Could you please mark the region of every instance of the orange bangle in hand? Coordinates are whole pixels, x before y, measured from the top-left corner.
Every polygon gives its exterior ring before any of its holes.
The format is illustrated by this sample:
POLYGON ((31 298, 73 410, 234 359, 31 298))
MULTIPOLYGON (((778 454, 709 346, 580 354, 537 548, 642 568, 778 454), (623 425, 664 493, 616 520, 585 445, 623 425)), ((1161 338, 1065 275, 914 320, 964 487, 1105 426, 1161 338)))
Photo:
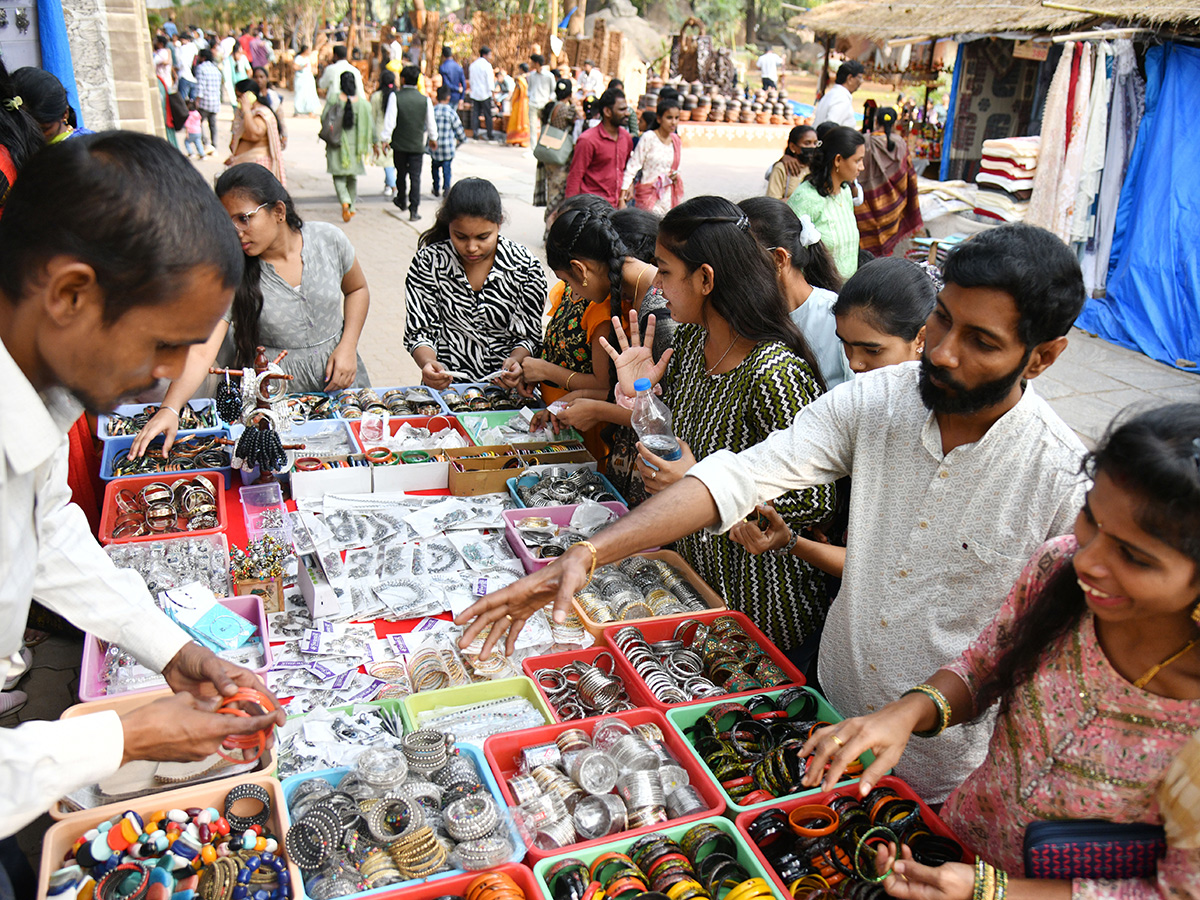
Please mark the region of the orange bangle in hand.
MULTIPOLYGON (((228 735, 217 751, 218 755, 228 762, 237 764, 257 761, 265 750, 267 737, 270 729, 247 735, 228 735), (222 752, 222 748, 246 750, 257 748, 253 756, 247 756, 244 751, 242 759, 233 758, 222 752)), ((243 717, 251 717, 251 713, 233 704, 242 703, 258 707, 264 714, 273 711, 277 708, 270 698, 261 692, 250 688, 240 687, 233 696, 224 697, 217 711, 218 713, 243 717)))

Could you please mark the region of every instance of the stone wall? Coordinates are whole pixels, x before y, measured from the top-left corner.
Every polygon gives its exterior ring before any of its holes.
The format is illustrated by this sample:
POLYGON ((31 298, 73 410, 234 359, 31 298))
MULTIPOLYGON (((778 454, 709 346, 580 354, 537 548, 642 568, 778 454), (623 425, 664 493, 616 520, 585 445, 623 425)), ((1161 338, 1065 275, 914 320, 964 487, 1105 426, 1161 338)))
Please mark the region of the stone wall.
POLYGON ((64 6, 64 13, 85 125, 94 130, 118 128, 162 135, 163 121, 151 63, 152 49, 147 26, 145 0, 74 0, 64 6))

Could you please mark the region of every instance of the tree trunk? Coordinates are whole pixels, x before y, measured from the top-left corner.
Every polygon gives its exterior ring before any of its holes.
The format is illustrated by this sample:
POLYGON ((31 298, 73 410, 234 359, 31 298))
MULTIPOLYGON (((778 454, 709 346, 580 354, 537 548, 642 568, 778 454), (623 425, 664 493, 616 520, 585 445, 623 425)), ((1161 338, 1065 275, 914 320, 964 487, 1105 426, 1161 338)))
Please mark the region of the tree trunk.
POLYGON ((414 28, 417 32, 422 32, 425 26, 426 18, 426 8, 424 0, 413 0, 410 17, 414 28))
POLYGON ((586 13, 586 7, 581 7, 578 0, 566 0, 564 7, 564 14, 574 9, 575 11, 568 24, 568 34, 574 36, 582 36, 584 33, 584 21, 586 13))
POLYGON ((348 59, 352 58, 353 50, 357 39, 358 5, 357 0, 349 0, 348 22, 348 26, 346 30, 346 41, 345 43, 348 59))
POLYGON ((755 44, 756 39, 757 17, 756 0, 745 0, 745 44, 755 44))

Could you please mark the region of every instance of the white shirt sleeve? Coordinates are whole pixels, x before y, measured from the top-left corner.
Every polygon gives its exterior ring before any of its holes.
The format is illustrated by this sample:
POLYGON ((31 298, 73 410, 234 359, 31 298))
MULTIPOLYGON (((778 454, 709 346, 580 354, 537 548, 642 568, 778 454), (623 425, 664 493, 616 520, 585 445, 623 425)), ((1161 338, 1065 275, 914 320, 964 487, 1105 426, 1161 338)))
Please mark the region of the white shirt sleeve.
POLYGON ((426 142, 431 141, 436 141, 438 137, 438 130, 432 101, 427 96, 427 110, 425 127, 426 131, 426 142))
POLYGON ((122 724, 116 712, 106 711, 61 721, 31 721, 14 728, 0 728, 0 835, 11 835, 40 815, 67 793, 102 780, 120 768, 124 752, 122 724))
POLYGON ((723 449, 696 463, 686 474, 700 480, 710 492, 718 508, 719 524, 709 530, 722 534, 750 513, 756 505, 772 500, 789 491, 832 482, 849 474, 853 455, 856 411, 855 383, 842 384, 801 409, 790 427, 773 433, 764 441, 738 454, 723 449))
POLYGON ((390 141, 393 132, 395 128, 397 115, 397 106, 396 93, 393 91, 389 96, 384 115, 383 129, 382 133, 385 140, 390 141))

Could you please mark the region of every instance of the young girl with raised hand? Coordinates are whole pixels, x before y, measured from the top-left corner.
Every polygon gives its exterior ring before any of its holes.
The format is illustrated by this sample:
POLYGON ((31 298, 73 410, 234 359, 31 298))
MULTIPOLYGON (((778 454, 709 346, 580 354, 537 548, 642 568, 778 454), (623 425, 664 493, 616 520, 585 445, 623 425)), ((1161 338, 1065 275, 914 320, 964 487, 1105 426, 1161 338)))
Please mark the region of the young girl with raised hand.
POLYGON ((925 738, 997 710, 987 758, 947 800, 940 814, 979 857, 978 866, 951 862, 935 869, 915 862, 909 850, 881 849, 876 860, 886 893, 901 900, 968 900, 985 885, 1007 880, 1006 894, 1014 900, 1196 898, 1200 860, 1200 823, 1194 805, 1167 828, 1167 850, 1153 878, 1038 881, 1024 878, 1023 842, 1030 823, 1048 820, 1104 819, 1113 823, 1165 824, 1162 809, 1183 812, 1188 780, 1166 774, 1196 732, 1200 716, 1200 404, 1175 404, 1138 414, 1113 427, 1083 467, 1092 484, 1071 534, 1049 540, 1031 558, 993 621, 959 658, 878 712, 817 730, 799 753, 814 753, 804 784, 832 786, 848 763, 869 748, 877 755, 860 779, 859 791, 864 797, 884 772, 896 765, 912 735, 925 738))
MULTIPOLYGON (((931 278, 918 264, 899 258, 882 258, 867 263, 846 282, 832 307, 837 336, 850 369, 857 375, 903 362, 920 359, 924 349, 925 322, 936 305, 936 288, 931 278)), ((738 523, 729 533, 731 538, 755 555, 791 545, 791 554, 837 578, 842 577, 847 549, 840 545, 842 525, 829 535, 815 531, 809 536, 795 535, 772 505, 762 505, 757 508, 760 522, 765 523, 765 530, 756 522, 738 523)))
MULTIPOLYGON (((808 345, 789 317, 768 255, 751 233, 749 220, 736 205, 720 197, 697 197, 685 202, 663 217, 657 243, 658 280, 676 327, 673 351, 664 352, 656 364, 652 356, 653 330, 648 324, 644 343, 638 333, 637 316, 631 313, 629 338, 616 320, 614 333, 621 350, 603 342, 616 364, 621 390, 617 400, 627 402, 635 395, 634 382, 642 376, 660 383, 683 453, 679 460, 665 461, 640 444, 637 469, 652 494, 683 478, 694 462, 724 448, 736 452, 749 447, 791 422, 799 410, 822 393, 824 386, 808 345)), ((754 556, 732 542, 697 534, 678 541, 679 553, 735 608, 747 614, 780 648, 796 647, 820 628, 828 607, 823 582, 814 569, 796 559, 780 556, 754 556)), ((784 495, 777 506, 795 528, 823 521, 832 512, 833 488, 826 485, 784 495)))

